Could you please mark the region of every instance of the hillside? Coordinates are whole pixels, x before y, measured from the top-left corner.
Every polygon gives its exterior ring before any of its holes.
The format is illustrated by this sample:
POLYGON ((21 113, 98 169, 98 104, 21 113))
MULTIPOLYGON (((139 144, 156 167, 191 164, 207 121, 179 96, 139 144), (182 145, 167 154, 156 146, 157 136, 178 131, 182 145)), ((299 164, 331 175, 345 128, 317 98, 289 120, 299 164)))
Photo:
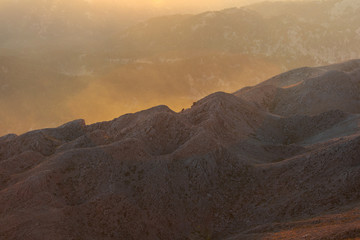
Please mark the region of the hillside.
POLYGON ((192 107, 179 112, 174 112, 166 106, 158 106, 137 113, 124 115, 111 121, 86 125, 84 120, 73 121, 56 128, 38 130, 19 135, 6 135, 0 139, 0 238, 6 239, 237 239, 353 239, 360 236, 359 174, 360 140, 360 59, 323 67, 297 69, 274 77, 253 87, 246 87, 233 94, 218 92, 210 95, 194 103, 192 107))

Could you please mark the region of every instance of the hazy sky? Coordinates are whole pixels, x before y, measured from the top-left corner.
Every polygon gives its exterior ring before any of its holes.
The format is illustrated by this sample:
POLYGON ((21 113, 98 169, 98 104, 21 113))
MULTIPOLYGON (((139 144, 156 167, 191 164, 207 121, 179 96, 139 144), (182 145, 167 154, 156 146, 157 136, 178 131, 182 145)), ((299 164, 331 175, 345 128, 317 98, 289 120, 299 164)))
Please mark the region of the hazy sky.
POLYGON ((145 18, 159 15, 195 13, 214 10, 220 10, 225 8, 238 7, 258 2, 273 1, 314 1, 312 0, 194 0, 136 0, 132 1, 124 0, 0 0, 0 11, 6 9, 5 11, 14 10, 12 7, 9 8, 4 6, 12 6, 14 4, 18 6, 15 9, 19 7, 27 8, 27 11, 32 11, 42 6, 51 6, 51 11, 55 10, 57 6, 65 6, 71 4, 71 8, 77 9, 78 6, 82 10, 83 2, 89 2, 97 9, 103 9, 120 10, 126 14, 124 15, 135 14, 143 14, 145 18))
POLYGON ((111 6, 109 7, 113 8, 114 6, 126 9, 130 8, 139 14, 139 10, 144 16, 146 15, 145 19, 151 17, 162 15, 181 14, 195 14, 207 11, 212 11, 221 10, 226 8, 239 7, 260 2, 273 2, 280 1, 284 2, 297 1, 321 1, 319 0, 194 0, 137 0, 133 1, 119 0, 84 0, 91 2, 95 4, 100 4, 99 8, 111 6))
MULTIPOLYGON (((83 0, 91 3, 103 5, 108 5, 109 3, 113 6, 115 5, 125 7, 135 8, 142 9, 149 9, 167 10, 173 13, 199 12, 203 11, 212 10, 217 10, 225 8, 235 7, 239 7, 245 5, 258 2, 271 1, 280 1, 278 0, 194 0, 137 0, 133 1, 123 0, 83 0)), ((0 4, 3 1, 19 1, 17 0, 0 0, 0 4)), ((279 0, 282 1, 301 1, 303 0, 279 0)), ((51 0, 54 1, 70 1, 68 0, 51 0)), ((26 0, 24 1, 30 1, 26 0)), ((309 1, 305 0, 304 1, 309 1)))
MULTIPOLYGON (((215 10, 232 7, 237 7, 253 3, 267 1, 277 1, 275 0, 195 0, 197 1, 189 0, 138 0, 134 1, 112 0, 105 0, 108 2, 115 3, 132 7, 141 8, 154 7, 160 9, 167 9, 172 11, 179 12, 187 11, 194 12, 210 10, 215 10)), ((99 1, 104 2, 104 0, 87 0, 93 2, 99 1)), ((295 1, 293 0, 281 0, 284 1, 295 1)))

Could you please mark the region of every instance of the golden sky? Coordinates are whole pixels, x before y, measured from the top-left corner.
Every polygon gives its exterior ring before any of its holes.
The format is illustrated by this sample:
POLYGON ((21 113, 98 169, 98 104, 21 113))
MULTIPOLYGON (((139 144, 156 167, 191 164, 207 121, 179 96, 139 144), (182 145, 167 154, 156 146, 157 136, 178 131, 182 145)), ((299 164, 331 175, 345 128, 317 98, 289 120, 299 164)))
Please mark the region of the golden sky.
POLYGON ((94 3, 100 3, 103 5, 107 5, 109 2, 111 5, 115 5, 125 7, 135 8, 143 10, 145 9, 152 10, 156 9, 162 13, 165 9, 165 15, 167 10, 169 14, 176 13, 197 13, 205 11, 220 10, 226 8, 239 7, 259 2, 270 1, 287 1, 285 2, 294 1, 315 1, 313 0, 194 0, 137 0, 133 1, 117 0, 85 0, 94 3))
MULTIPOLYGON (((84 0, 90 2, 105 5, 110 4, 142 9, 151 8, 167 9, 173 12, 195 12, 211 10, 216 10, 233 7, 238 7, 258 2, 269 1, 277 1, 275 0, 195 0, 197 1, 191 0, 138 0, 134 1, 114 0, 84 0)), ((293 0, 281 0, 284 1, 295 1, 293 0)))
MULTIPOLYGON (((194 0, 136 0, 132 1, 124 0, 77 0, 80 1, 87 2, 92 4, 96 7, 115 8, 126 9, 130 8, 139 10, 143 12, 147 10, 154 13, 162 15, 178 13, 184 14, 189 13, 197 13, 207 11, 216 10, 220 10, 225 8, 238 7, 254 3, 268 1, 314 1, 312 0, 194 0)), ((70 3, 73 5, 77 5, 75 0, 52 0, 48 1, 38 0, 0 0, 0 10, 7 3, 14 3, 32 7, 37 6, 43 4, 47 5, 52 4, 58 5, 70 3)))

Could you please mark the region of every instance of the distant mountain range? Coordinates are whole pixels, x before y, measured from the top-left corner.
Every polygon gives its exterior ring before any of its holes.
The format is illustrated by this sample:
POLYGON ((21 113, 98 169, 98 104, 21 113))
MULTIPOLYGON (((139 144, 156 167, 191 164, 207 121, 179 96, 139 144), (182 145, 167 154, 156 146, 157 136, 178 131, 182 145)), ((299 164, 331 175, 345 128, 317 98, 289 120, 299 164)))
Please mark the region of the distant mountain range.
POLYGON ((3 0, 0 9, 0 133, 23 132, 33 129, 56 125, 75 118, 85 118, 90 122, 111 119, 121 113, 132 112, 163 103, 178 111, 212 92, 220 90, 230 92, 245 86, 256 84, 276 74, 293 68, 333 63, 360 57, 360 10, 358 1, 344 0, 273 2, 258 3, 241 8, 234 8, 198 14, 172 15, 144 20, 158 12, 144 13, 122 2, 110 7, 100 1, 23 0, 19 1, 3 0))
POLYGON ((360 40, 360 1, 329 0, 327 1, 295 2, 266 2, 252 5, 242 8, 235 8, 214 12, 208 12, 197 15, 183 15, 162 17, 150 20, 131 28, 120 37, 119 47, 122 51, 145 56, 164 52, 181 51, 197 53, 216 52, 268 57, 278 61, 287 68, 297 66, 330 63, 355 58, 360 56, 359 44, 360 40), (136 48, 136 53, 130 50, 136 48))
MULTIPOLYGON (((137 0, 136 2, 120 0, 22 0, 1 0, 0 7, 0 47, 31 46, 31 44, 51 42, 56 40, 62 42, 71 40, 71 42, 88 40, 92 37, 92 41, 100 41, 112 34, 121 31, 125 28, 152 17, 186 11, 193 12, 200 8, 201 3, 195 3, 181 4, 183 1, 174 0, 170 3, 163 3, 159 1, 137 0), (187 4, 188 8, 184 8, 187 4)), ((230 0, 224 1, 214 0, 210 0, 206 3, 209 7, 218 8, 222 6, 239 5, 249 2, 255 2, 260 0, 240 0, 236 1, 230 0)), ((202 6, 203 10, 208 7, 202 6)))
POLYGON ((86 125, 84 120, 73 121, 59 127, 32 131, 18 136, 13 134, 0 137, 0 239, 24 239, 163 239, 224 239, 228 240, 273 239, 353 239, 359 238, 360 214, 360 59, 348 62, 324 67, 296 69, 274 77, 255 86, 244 88, 232 94, 221 92, 214 93, 196 102, 189 108, 177 113, 162 105, 132 114, 127 114, 110 121, 86 125))

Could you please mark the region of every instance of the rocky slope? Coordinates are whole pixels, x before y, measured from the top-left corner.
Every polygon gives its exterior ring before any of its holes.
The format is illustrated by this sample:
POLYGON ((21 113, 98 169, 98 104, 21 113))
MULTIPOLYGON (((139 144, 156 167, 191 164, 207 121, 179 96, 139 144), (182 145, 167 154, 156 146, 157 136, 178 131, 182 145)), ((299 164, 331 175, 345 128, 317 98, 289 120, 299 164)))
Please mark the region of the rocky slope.
POLYGON ((354 239, 360 236, 360 187, 359 183, 360 169, 360 60, 345 63, 326 67, 297 69, 275 77, 253 87, 244 88, 233 94, 217 92, 195 103, 192 107, 177 113, 165 106, 160 106, 132 114, 127 114, 110 121, 88 125, 82 120, 76 120, 56 128, 37 130, 21 135, 7 135, 0 138, 0 239, 232 239, 354 239))

